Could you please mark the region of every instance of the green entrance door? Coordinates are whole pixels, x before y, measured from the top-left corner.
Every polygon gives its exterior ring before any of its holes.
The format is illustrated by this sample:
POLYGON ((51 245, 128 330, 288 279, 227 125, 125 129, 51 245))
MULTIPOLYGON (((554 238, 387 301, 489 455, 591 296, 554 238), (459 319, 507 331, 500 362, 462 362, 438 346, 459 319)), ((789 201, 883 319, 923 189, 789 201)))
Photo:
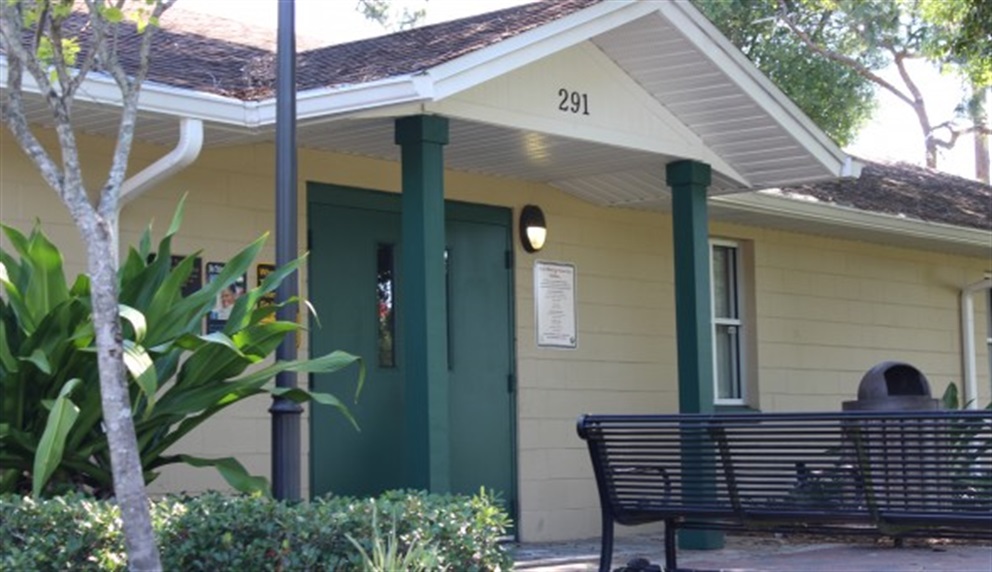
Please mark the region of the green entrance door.
MULTIPOLYGON (((314 185, 309 189, 308 226, 310 234, 309 297, 318 314, 321 326, 314 325, 310 338, 315 355, 341 348, 364 357, 368 368, 367 381, 357 405, 351 406, 362 431, 356 432, 336 411, 318 406, 311 409, 311 488, 314 494, 372 495, 393 488, 404 488, 404 387, 402 322, 404 318, 400 233, 400 195, 314 185)), ((450 477, 452 492, 475 493, 482 486, 501 493, 511 511, 515 506, 513 434, 512 279, 508 261, 512 223, 509 209, 450 202, 446 204, 446 293, 448 314, 450 477)), ((313 388, 343 397, 353 395, 354 386, 346 386, 342 376, 314 376, 313 388)))

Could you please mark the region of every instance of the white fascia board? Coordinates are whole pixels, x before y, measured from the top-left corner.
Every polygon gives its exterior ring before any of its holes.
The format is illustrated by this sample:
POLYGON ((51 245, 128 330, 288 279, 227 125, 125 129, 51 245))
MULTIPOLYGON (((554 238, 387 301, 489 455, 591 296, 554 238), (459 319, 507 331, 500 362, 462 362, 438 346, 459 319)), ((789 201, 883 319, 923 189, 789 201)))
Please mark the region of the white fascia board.
POLYGON ((732 210, 783 217, 795 220, 822 223, 833 226, 872 231, 897 236, 910 237, 939 243, 987 249, 992 242, 992 232, 984 230, 906 218, 888 214, 870 212, 843 206, 792 199, 760 192, 752 192, 714 197, 710 200, 714 203, 732 210))
POLYGON ((610 0, 586 8, 552 22, 439 65, 427 71, 433 80, 435 101, 472 87, 577 44, 658 10, 655 2, 634 0, 610 0))
MULTIPOLYGON (((366 111, 379 108, 431 100, 433 96, 433 86, 429 78, 422 75, 404 75, 366 83, 349 85, 331 88, 320 88, 297 93, 296 105, 297 121, 303 121, 366 111)), ((275 124, 276 108, 275 97, 258 102, 259 126, 275 124)))
POLYGON ((658 11, 664 16, 736 83, 740 86, 806 148, 834 177, 849 176, 844 167, 848 157, 827 135, 812 122, 798 106, 765 76, 700 12, 689 2, 659 2, 658 11))
MULTIPOLYGON (((139 103, 139 110, 184 117, 243 127, 253 127, 253 104, 249 104, 237 99, 159 84, 151 81, 147 81, 142 85, 139 103)), ((121 92, 115 81, 108 75, 90 72, 75 95, 77 101, 121 107, 121 92)), ((22 87, 25 91, 40 94, 40 90, 34 80, 29 74, 24 74, 22 87)), ((8 63, 6 57, 0 57, 0 85, 7 90, 7 73, 8 63)))
MULTIPOLYGON (((254 130, 262 129, 275 124, 275 98, 246 102, 238 99, 146 81, 142 86, 138 110, 200 120, 254 130)), ((323 88, 297 93, 297 119, 302 120, 359 112, 384 107, 430 100, 433 94, 433 86, 429 77, 407 75, 366 83, 333 88, 323 88)), ((77 92, 76 100, 117 107, 121 105, 120 91, 115 81, 105 74, 90 73, 77 92)), ((23 88, 28 92, 41 93, 36 84, 28 74, 23 77, 23 88)), ((6 58, 0 58, 0 85, 6 90, 7 66, 6 58)))

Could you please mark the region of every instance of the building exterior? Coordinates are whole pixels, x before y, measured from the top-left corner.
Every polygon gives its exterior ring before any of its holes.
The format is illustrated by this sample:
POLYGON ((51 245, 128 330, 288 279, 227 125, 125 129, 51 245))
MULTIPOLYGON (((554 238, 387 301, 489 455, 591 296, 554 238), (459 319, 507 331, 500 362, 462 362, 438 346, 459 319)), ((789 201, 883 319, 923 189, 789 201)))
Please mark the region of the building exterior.
MULTIPOLYGON (((570 0, 538 3, 379 38, 305 51, 298 56, 299 241, 312 252, 300 288, 321 316, 321 325, 301 341, 301 352, 346 349, 364 357, 370 372, 357 412, 361 434, 319 407, 306 412, 303 462, 307 493, 365 494, 401 485, 470 492, 482 485, 501 491, 517 518, 519 536, 528 541, 595 536, 599 529, 598 502, 589 461, 573 425, 582 412, 648 413, 743 408, 767 411, 834 411, 854 396, 862 373, 884 359, 911 362, 928 376, 937 394, 951 381, 962 383, 979 404, 990 400, 990 278, 992 258, 992 189, 916 168, 863 163, 846 156, 687 2, 570 0), (529 253, 519 239, 519 215, 527 204, 541 207, 547 226, 547 245, 529 253)), ((190 195, 176 252, 200 252, 204 263, 225 260, 274 225, 274 148, 273 51, 218 23, 198 31, 178 18, 164 21, 149 83, 145 85, 127 203, 121 215, 122 244, 133 244, 151 219, 161 231, 183 193, 190 195), (163 177, 143 170, 175 147, 190 153, 163 177)), ((37 217, 67 255, 70 274, 84 271, 84 253, 68 215, 6 131, 1 137, 0 211, 4 224, 28 228, 37 217)), ((269 474, 269 402, 259 399, 234 408, 182 443, 184 451, 205 456, 235 455, 255 474, 269 474)), ((95 187, 112 154, 115 106, 109 82, 94 76, 77 105, 84 163, 95 187)), ((152 484, 157 492, 224 488, 212 471, 175 468, 152 484)), ((352 389, 343 377, 315 378, 313 386, 346 396, 352 389)), ((54 145, 39 98, 30 100, 40 138, 54 145)))

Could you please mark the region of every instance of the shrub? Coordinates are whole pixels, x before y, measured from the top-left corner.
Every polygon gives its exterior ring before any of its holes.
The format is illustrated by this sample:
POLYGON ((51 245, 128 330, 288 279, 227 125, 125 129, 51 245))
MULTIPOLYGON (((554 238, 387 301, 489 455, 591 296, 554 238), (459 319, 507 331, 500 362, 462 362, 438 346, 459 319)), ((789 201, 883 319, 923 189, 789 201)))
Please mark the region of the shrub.
MULTIPOLYGON (((382 543, 382 523, 395 523, 395 540, 400 561, 413 550, 415 557, 432 558, 433 569, 459 571, 509 570, 513 561, 497 540, 506 533, 509 520, 497 501, 484 491, 475 496, 426 494, 422 492, 394 491, 372 499, 330 496, 292 505, 260 496, 227 496, 216 493, 190 498, 170 497, 154 502, 152 516, 162 554, 163 568, 170 570, 309 570, 361 571, 368 563, 361 553, 373 554, 377 543, 382 543)), ((0 570, 124 570, 126 562, 117 508, 111 502, 75 495, 45 500, 0 495, 0 570)))

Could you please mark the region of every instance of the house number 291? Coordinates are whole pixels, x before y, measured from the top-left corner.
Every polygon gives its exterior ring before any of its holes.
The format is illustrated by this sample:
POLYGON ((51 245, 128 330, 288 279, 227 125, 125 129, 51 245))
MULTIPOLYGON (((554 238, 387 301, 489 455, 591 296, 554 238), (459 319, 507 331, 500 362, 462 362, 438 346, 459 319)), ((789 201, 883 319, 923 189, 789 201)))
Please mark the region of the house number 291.
POLYGON ((559 102, 558 109, 563 112, 569 112, 575 114, 590 115, 588 103, 588 94, 562 88, 558 90, 559 102))

